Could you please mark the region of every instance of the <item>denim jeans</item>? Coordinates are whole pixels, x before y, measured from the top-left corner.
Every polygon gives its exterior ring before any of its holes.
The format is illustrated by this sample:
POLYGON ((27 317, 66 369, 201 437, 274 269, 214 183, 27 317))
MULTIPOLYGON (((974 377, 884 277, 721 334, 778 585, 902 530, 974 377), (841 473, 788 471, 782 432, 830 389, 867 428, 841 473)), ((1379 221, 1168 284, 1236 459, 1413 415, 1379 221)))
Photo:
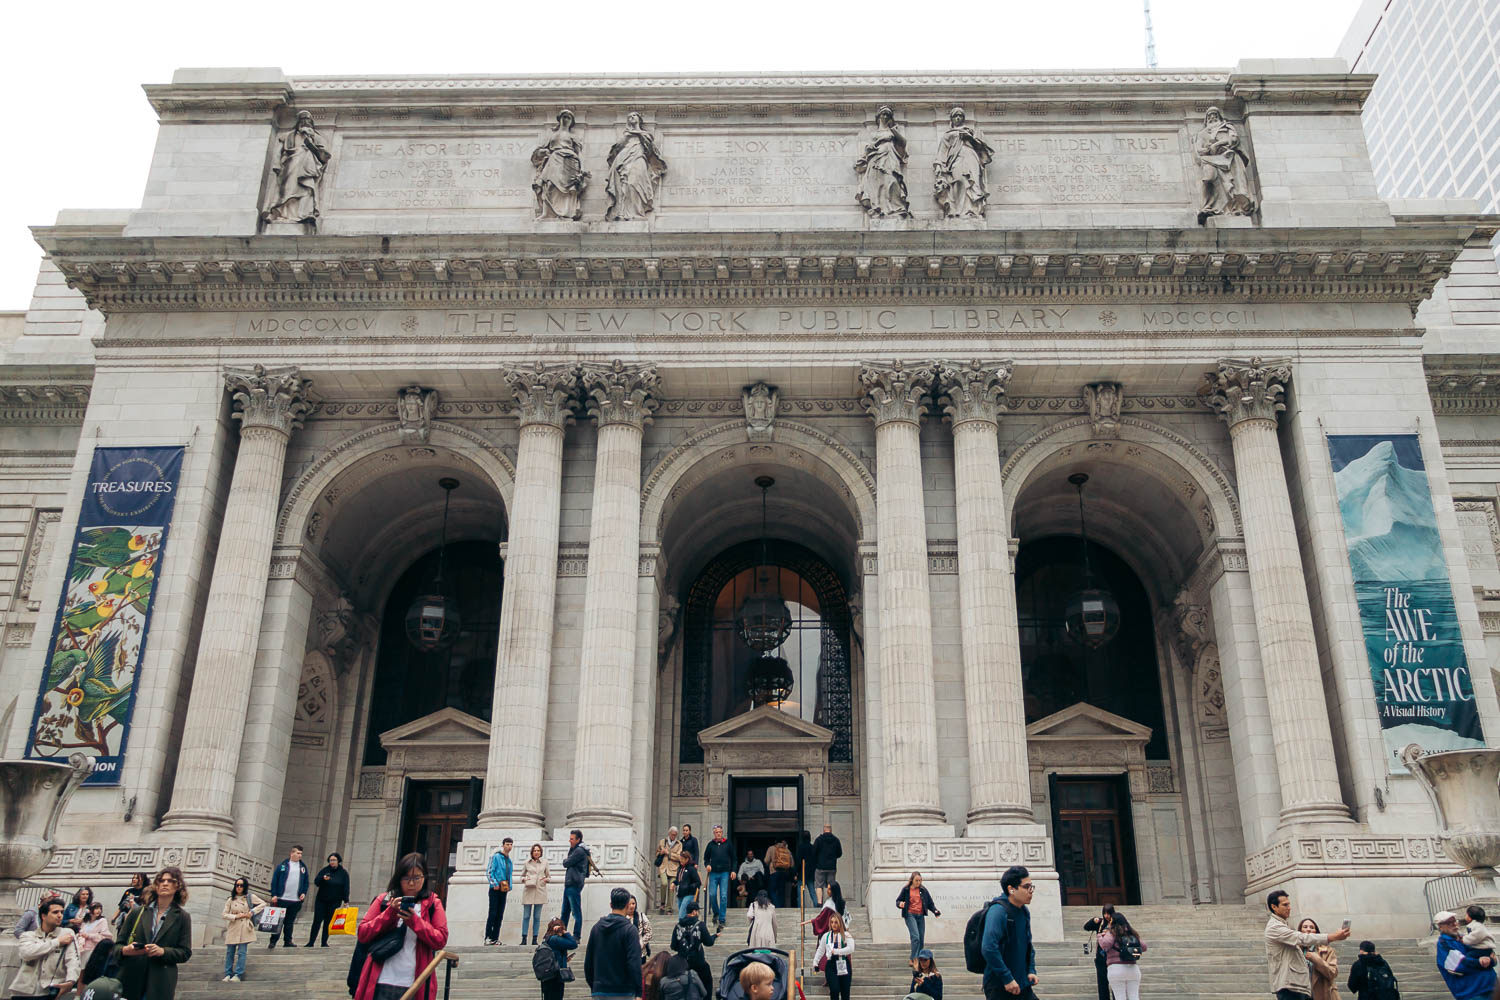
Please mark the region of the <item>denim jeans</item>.
POLYGON ((695 900, 696 895, 686 895, 678 898, 677 903, 677 914, 679 922, 685 917, 687 908, 690 903, 695 900))
POLYGON ((527 938, 527 927, 529 922, 531 929, 530 934, 532 940, 537 940, 539 933, 541 912, 543 904, 523 904, 523 912, 521 925, 523 938, 527 938))
POLYGON ((247 956, 248 942, 239 944, 226 945, 226 950, 224 976, 243 976, 247 956))
POLYGON ((717 923, 722 925, 726 921, 729 886, 729 872, 711 872, 709 876, 709 908, 713 913, 717 923))
POLYGON ((917 954, 925 945, 925 914, 915 915, 905 912, 904 917, 910 940, 910 954, 909 959, 913 960, 917 958, 917 954))
POLYGON ((573 933, 574 937, 581 937, 582 912, 581 907, 581 886, 564 886, 561 919, 566 923, 571 912, 574 920, 574 926, 573 933))

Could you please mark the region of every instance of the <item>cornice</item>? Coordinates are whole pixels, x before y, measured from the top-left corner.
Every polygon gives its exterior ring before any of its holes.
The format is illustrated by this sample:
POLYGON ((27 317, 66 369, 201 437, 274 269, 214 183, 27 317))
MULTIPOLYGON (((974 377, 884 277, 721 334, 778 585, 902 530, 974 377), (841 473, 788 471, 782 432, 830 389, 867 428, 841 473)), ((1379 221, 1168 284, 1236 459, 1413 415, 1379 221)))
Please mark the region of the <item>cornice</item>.
POLYGON ((615 306, 739 300, 822 300, 857 295, 865 302, 897 302, 925 296, 1070 297, 1100 301, 1168 295, 1232 295, 1241 299, 1322 298, 1334 301, 1401 301, 1414 309, 1447 273, 1473 228, 1469 227, 1413 226, 1381 229, 1259 230, 1049 230, 690 234, 580 233, 406 237, 351 236, 234 238, 82 236, 48 228, 33 231, 69 284, 102 312, 261 310, 279 305, 310 309, 393 304, 503 303, 566 306, 570 303, 609 303, 615 306))
POLYGON ((1500 365, 1496 365, 1493 358, 1475 358, 1474 367, 1461 367, 1449 365, 1429 366, 1426 371, 1426 379, 1433 407, 1436 413, 1456 414, 1489 413, 1500 412, 1500 365))
POLYGON ((144 90, 153 108, 164 118, 195 117, 222 121, 249 118, 268 119, 275 110, 291 101, 293 93, 285 82, 248 82, 244 83, 213 83, 144 85, 144 90))
POLYGON ((90 384, 76 383, 64 384, 4 382, 0 384, 0 423, 79 424, 83 421, 91 391, 90 384))

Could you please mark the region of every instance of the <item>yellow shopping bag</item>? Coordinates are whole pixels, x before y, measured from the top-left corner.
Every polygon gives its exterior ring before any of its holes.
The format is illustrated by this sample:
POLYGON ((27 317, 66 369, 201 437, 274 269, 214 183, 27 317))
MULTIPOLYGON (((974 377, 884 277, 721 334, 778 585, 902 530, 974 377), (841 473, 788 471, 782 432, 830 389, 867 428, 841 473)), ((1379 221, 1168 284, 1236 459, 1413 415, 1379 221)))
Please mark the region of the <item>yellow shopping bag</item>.
POLYGON ((355 935, 357 931, 358 919, 358 908, 350 906, 337 909, 330 920, 329 931, 330 935, 355 935))

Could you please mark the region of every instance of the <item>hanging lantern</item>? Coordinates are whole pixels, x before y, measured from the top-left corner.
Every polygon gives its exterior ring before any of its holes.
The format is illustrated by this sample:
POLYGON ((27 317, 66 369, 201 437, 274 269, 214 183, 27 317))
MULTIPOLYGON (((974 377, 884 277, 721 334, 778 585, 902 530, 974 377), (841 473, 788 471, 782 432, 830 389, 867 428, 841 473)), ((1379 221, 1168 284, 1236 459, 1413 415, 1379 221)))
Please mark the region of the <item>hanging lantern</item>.
POLYGON ((451 646, 461 630, 461 619, 454 601, 443 593, 442 588, 446 541, 446 530, 451 492, 460 485, 458 480, 450 477, 439 479, 439 485, 445 492, 444 508, 438 570, 430 593, 418 596, 409 607, 405 617, 406 634, 412 644, 425 652, 432 652, 451 646))
POLYGON ((1115 637, 1121 624, 1121 615, 1118 603, 1109 590, 1096 585, 1092 574, 1084 513, 1083 488, 1089 477, 1082 473, 1076 473, 1067 480, 1078 490, 1085 579, 1084 588, 1072 595, 1065 605, 1064 620, 1066 632, 1071 638, 1090 649, 1100 648, 1115 637))
POLYGON ((780 704, 790 696, 794 685, 794 675, 786 660, 782 657, 766 655, 759 658, 751 664, 747 685, 747 695, 754 704, 780 704))
POLYGON ((781 646, 790 634, 792 623, 791 614, 780 593, 780 572, 778 567, 770 566, 767 554, 767 528, 766 495, 775 480, 768 476, 760 476, 754 481, 762 491, 762 516, 761 563, 756 569, 756 582, 754 590, 741 605, 736 614, 736 625, 739 636, 748 647, 758 652, 767 653, 781 646), (774 592, 767 585, 765 573, 773 574, 775 578, 774 592))

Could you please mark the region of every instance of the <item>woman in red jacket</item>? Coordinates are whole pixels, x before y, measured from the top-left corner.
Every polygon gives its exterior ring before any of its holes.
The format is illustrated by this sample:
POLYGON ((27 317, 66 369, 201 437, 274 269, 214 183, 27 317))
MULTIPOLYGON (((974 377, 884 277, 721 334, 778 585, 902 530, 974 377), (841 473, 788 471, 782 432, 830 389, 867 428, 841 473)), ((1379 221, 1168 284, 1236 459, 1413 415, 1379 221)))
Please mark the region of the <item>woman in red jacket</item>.
MULTIPOLYGON (((442 903, 429 889, 425 857, 419 853, 409 853, 398 861, 386 891, 372 902, 357 931, 357 940, 371 949, 360 976, 354 1000, 398 1000, 448 941, 448 928, 442 903), (376 956, 388 950, 389 954, 382 960, 376 956)), ((415 1000, 435 1000, 437 993, 436 977, 429 977, 415 1000)))

